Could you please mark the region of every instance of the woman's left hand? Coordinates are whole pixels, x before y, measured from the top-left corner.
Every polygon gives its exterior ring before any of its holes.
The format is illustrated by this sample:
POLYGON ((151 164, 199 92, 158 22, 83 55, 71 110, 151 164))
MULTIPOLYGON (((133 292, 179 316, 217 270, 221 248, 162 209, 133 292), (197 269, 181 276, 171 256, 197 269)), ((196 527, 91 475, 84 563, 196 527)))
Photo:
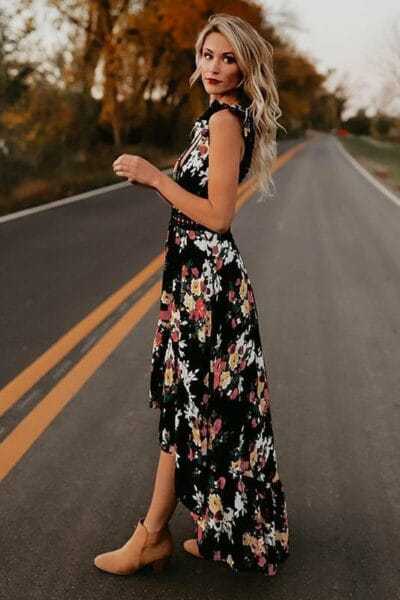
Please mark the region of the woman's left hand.
POLYGON ((153 165, 148 161, 140 156, 136 155, 122 154, 112 164, 114 171, 117 176, 127 177, 130 183, 136 183, 152 187, 157 187, 159 177, 161 172, 153 165))

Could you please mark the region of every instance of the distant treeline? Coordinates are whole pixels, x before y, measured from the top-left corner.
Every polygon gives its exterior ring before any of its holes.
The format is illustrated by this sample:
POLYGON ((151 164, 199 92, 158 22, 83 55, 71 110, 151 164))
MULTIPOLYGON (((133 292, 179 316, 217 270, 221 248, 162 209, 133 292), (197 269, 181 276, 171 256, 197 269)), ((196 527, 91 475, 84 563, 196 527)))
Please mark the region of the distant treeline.
MULTIPOLYGON (((134 13, 128 0, 63 0, 46 0, 57 16, 53 23, 55 32, 68 31, 63 39, 58 35, 60 47, 56 53, 42 61, 32 61, 27 51, 38 44, 38 26, 28 13, 17 33, 13 24, 13 15, 0 17, 0 147, 2 186, 0 200, 0 209, 3 213, 117 181, 111 169, 112 160, 121 152, 135 152, 150 159, 161 168, 172 164, 175 156, 185 144, 194 119, 204 108, 206 99, 201 83, 189 87, 188 79, 194 68, 194 38, 216 5, 209 0, 198 1, 194 4, 165 0, 136 2, 134 13)), ((279 121, 291 136, 300 135, 307 127, 327 131, 341 125, 340 117, 346 101, 342 91, 328 92, 323 85, 327 77, 319 73, 313 63, 294 48, 268 21, 268 15, 261 6, 241 0, 224 3, 224 11, 246 18, 274 47, 274 65, 283 115, 279 121)), ((26 0, 18 0, 13 4, 23 17, 26 0)))

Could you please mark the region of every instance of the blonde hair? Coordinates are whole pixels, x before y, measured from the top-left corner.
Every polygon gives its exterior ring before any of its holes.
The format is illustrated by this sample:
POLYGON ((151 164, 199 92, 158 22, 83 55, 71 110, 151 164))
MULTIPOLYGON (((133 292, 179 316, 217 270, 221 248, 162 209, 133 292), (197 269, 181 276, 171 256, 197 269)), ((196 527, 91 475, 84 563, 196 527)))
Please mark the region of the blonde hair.
POLYGON ((255 134, 255 139, 249 175, 256 176, 261 193, 260 201, 275 194, 269 192, 271 187, 275 190, 275 184, 272 177, 272 166, 277 157, 276 139, 277 127, 285 128, 277 122, 282 113, 279 106, 279 98, 274 75, 272 56, 274 47, 265 39, 246 21, 236 16, 219 13, 209 16, 208 22, 198 34, 195 43, 195 55, 196 69, 189 78, 190 88, 201 74, 201 58, 203 46, 207 35, 212 32, 219 32, 227 38, 234 50, 239 68, 243 77, 237 86, 239 98, 239 103, 243 102, 249 103, 249 111, 253 119, 255 134))

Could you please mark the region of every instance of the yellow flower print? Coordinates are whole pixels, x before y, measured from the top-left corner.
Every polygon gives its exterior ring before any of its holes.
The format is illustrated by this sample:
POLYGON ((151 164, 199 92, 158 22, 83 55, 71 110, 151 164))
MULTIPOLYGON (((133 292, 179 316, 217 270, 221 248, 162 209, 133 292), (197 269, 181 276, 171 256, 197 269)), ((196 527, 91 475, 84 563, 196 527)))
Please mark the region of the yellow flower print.
POLYGON ((161 297, 161 302, 165 304, 169 304, 172 300, 173 298, 173 294, 164 290, 163 291, 161 297))
POLYGON ((165 368, 164 379, 165 385, 168 386, 172 385, 173 379, 173 369, 171 368, 167 368, 166 370, 165 368))
POLYGON ((233 558, 231 554, 228 554, 227 559, 226 557, 226 561, 232 568, 232 566, 234 563, 234 562, 233 558))
POLYGON ((277 530, 275 534, 277 540, 280 541, 283 547, 286 547, 288 543, 288 532, 286 531, 279 531, 277 530))
POLYGON ((196 295, 200 295, 201 289, 201 284, 200 279, 193 279, 191 283, 191 292, 196 295))
POLYGON ((231 380, 231 377, 229 371, 225 371, 221 373, 220 380, 221 387, 224 389, 226 389, 229 384, 231 380))
POLYGON ((261 414, 266 414, 268 410, 269 405, 265 398, 260 399, 259 408, 261 414))
POLYGON ((249 310, 249 303, 247 298, 245 299, 244 299, 242 304, 241 309, 243 315, 246 316, 248 315, 250 311, 249 310))
POLYGON ((192 431, 193 441, 197 444, 195 445, 201 446, 200 432, 199 429, 194 427, 192 431))
POLYGON ((257 539, 253 536, 248 533, 245 533, 242 537, 242 541, 243 545, 248 546, 250 546, 253 550, 257 545, 257 539))
POLYGON ((258 378, 257 385, 257 395, 261 395, 265 386, 265 382, 259 379, 258 378))
POLYGON ((212 315, 211 311, 206 311, 206 318, 205 316, 206 324, 206 331, 208 336, 212 335, 211 334, 212 328, 212 315))
POLYGON ((215 494, 210 494, 208 501, 208 504, 211 511, 214 514, 219 511, 222 511, 222 505, 221 500, 219 496, 215 494))
POLYGON ((235 369, 237 367, 238 361, 238 353, 236 350, 234 353, 230 354, 229 359, 229 366, 231 369, 235 369))
POLYGON ((240 297, 243 298, 247 296, 247 283, 245 279, 243 278, 241 282, 240 288, 239 291, 240 297))
POLYGON ((257 453, 257 448, 256 446, 250 454, 250 464, 252 468, 256 463, 257 461, 257 457, 258 451, 257 453))
POLYGON ((184 304, 186 308, 190 311, 194 310, 196 305, 196 303, 192 295, 186 293, 184 299, 184 304))
POLYGON ((239 459, 236 461, 231 461, 231 468, 234 472, 240 470, 241 466, 241 460, 239 459))
POLYGON ((264 549, 262 540, 256 538, 256 537, 247 533, 242 536, 243 544, 244 545, 250 546, 255 555, 258 556, 262 555, 264 549))
POLYGON ((204 325, 200 327, 198 331, 198 338, 201 342, 205 342, 206 336, 206 326, 204 325))

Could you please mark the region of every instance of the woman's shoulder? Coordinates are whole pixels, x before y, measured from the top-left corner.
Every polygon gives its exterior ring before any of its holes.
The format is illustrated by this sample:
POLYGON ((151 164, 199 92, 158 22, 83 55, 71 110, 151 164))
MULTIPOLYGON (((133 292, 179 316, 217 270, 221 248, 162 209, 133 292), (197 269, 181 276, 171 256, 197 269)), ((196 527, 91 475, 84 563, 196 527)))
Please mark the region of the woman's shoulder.
POLYGON ((212 115, 220 110, 227 109, 232 113, 236 115, 240 118, 242 124, 244 137, 247 137, 252 131, 252 116, 250 111, 250 107, 239 103, 231 104, 223 102, 220 102, 216 99, 214 99, 205 111, 195 120, 194 129, 196 131, 202 130, 204 134, 208 134, 209 120, 212 115))

